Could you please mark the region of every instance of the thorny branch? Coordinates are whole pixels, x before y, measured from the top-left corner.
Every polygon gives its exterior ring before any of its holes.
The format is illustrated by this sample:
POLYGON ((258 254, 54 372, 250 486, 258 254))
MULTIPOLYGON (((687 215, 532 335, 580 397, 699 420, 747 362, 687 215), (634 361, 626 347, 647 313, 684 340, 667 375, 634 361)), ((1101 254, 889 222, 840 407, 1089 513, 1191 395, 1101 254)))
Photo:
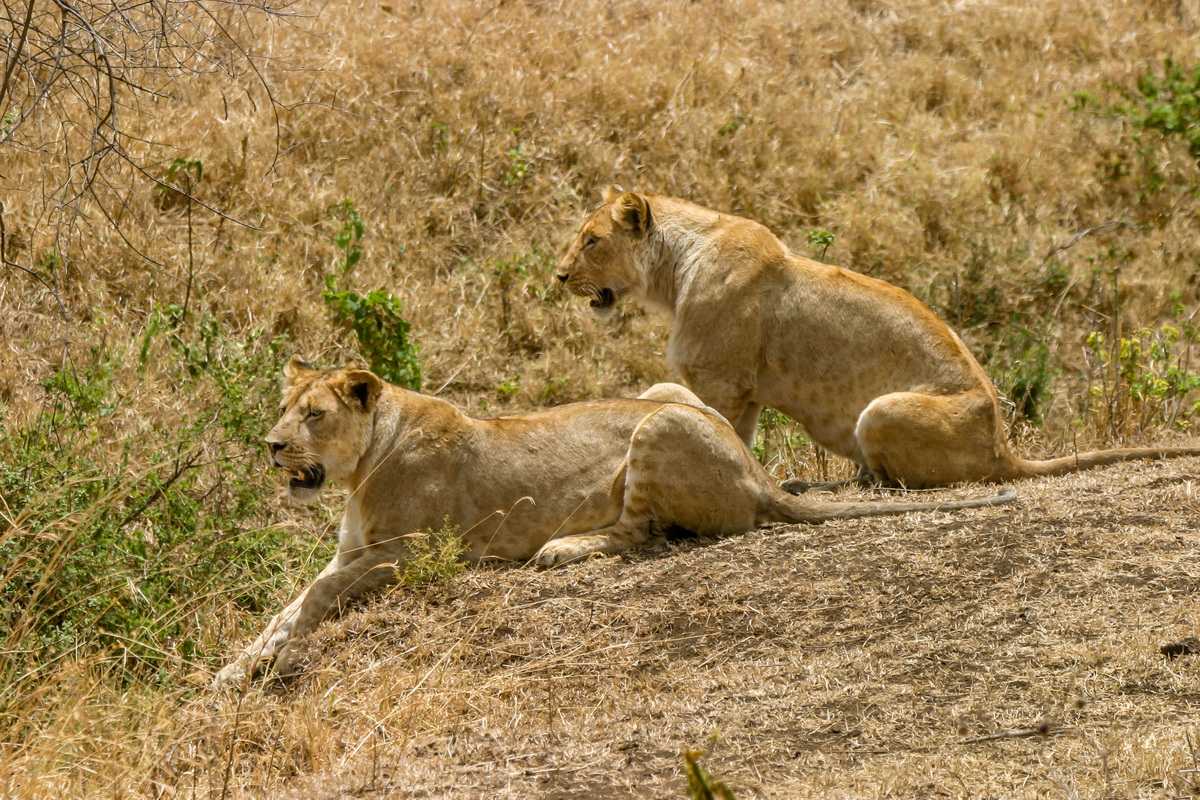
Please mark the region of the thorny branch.
POLYGON ((1069 726, 1054 725, 1047 722, 1044 722, 1033 728, 1007 730, 989 734, 967 738, 959 739, 958 744, 969 744, 1022 738, 1043 737, 1054 735, 1072 730, 1069 726))
POLYGON ((1052 247, 1046 254, 1043 259, 1043 264, 1047 263, 1056 253, 1072 248, 1087 236, 1093 233, 1115 227, 1120 227, 1130 224, 1123 220, 1112 220, 1107 222, 1084 229, 1075 233, 1066 243, 1052 247))
POLYGON ((33 16, 35 0, 28 0, 25 17, 17 43, 13 53, 7 60, 3 80, 0 84, 0 109, 4 108, 5 98, 8 92, 13 72, 23 53, 33 16))

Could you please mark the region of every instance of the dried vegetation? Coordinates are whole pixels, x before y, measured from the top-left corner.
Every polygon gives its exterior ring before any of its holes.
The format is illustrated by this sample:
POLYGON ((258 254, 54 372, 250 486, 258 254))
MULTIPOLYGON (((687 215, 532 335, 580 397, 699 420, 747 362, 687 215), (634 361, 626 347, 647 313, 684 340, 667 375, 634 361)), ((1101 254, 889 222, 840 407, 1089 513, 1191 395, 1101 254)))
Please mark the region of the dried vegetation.
MULTIPOLYGON (((474 570, 430 588, 407 589, 323 632, 312 649, 313 674, 288 691, 215 699, 194 687, 266 613, 296 591, 324 557, 336 508, 301 512, 278 504, 253 443, 272 421, 277 364, 292 350, 335 364, 360 353, 323 298, 331 276, 353 291, 388 290, 403 304, 426 388, 479 414, 639 391, 662 377, 667 322, 632 306, 603 324, 553 286, 553 266, 575 225, 609 182, 650 188, 758 219, 803 253, 814 229, 836 235, 825 259, 906 286, 959 329, 1006 395, 1019 449, 1030 454, 1188 433, 1192 397, 1137 389, 1196 371, 1185 333, 1198 303, 1197 165, 1184 142, 1139 127, 1116 108, 1144 74, 1200 60, 1195 2, 674 2, 423 2, 291 5, 271 18, 233 2, 189 23, 193 50, 151 49, 156 69, 124 75, 156 95, 113 84, 57 97, 45 115, 25 117, 18 99, 48 72, 19 73, 0 95, 1 242, 0 307, 0 793, 7 797, 509 796, 590 797, 682 795, 684 752, 720 735, 704 764, 741 796, 1179 796, 1200 793, 1195 659, 1164 660, 1157 645, 1196 634, 1195 461, 1122 467, 1020 486, 1020 508, 777 530, 542 573, 510 568, 474 570), (82 581, 76 595, 52 593, 85 530, 98 555, 127 570, 82 581), (363 222, 362 255, 351 268, 339 242, 349 199, 363 222), (102 111, 119 108, 123 134, 110 142, 102 111), (1011 729, 1034 735, 968 742, 1011 729)), ((780 420, 763 428, 762 456, 781 477, 844 474, 780 420)), ((41 0, 0 2, 12 31, 41 0)))

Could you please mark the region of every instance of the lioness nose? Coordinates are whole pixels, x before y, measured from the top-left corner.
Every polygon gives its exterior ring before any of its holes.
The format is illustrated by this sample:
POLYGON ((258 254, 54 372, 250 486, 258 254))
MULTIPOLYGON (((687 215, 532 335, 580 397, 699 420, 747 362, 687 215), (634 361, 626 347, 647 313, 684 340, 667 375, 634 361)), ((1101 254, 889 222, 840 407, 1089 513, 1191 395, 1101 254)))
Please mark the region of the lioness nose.
POLYGON ((568 279, 568 274, 564 272, 557 273, 558 280, 565 283, 568 279))
POLYGON ((270 440, 265 440, 265 444, 266 443, 271 454, 273 455, 279 452, 284 449, 285 445, 282 443, 270 440))

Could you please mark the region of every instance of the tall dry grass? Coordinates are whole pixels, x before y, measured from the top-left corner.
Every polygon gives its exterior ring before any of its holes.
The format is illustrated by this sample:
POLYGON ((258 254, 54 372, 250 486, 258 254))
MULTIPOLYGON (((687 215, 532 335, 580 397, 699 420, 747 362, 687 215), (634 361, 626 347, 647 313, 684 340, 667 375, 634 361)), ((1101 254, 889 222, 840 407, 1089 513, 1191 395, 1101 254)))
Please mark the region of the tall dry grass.
MULTIPOLYGON (((1118 269, 1124 325, 1129 330, 1165 319, 1172 290, 1194 308, 1196 251, 1191 187, 1198 173, 1184 150, 1162 143, 1170 185, 1142 201, 1129 126, 1111 115, 1069 111, 1071 93, 1131 85, 1169 54, 1187 64, 1198 56, 1188 4, 1021 5, 998 2, 940 5, 915 2, 894 6, 727 3, 714 7, 669 4, 375 4, 324 10, 253 31, 280 120, 254 75, 199 75, 132 121, 163 177, 172 158, 201 161, 205 170, 195 196, 258 231, 194 208, 194 286, 201 306, 235 334, 261 326, 288 335, 299 350, 337 360, 350 354, 347 343, 332 341, 319 290, 333 260, 331 208, 348 197, 360 208, 367 231, 356 287, 387 287, 406 300, 432 387, 472 405, 533 404, 632 391, 661 376, 663 322, 630 308, 615 327, 599 326, 551 285, 550 272, 574 225, 607 183, 650 187, 761 220, 802 253, 808 229, 826 228, 838 236, 828 259, 909 287, 962 329, 981 356, 990 357, 1004 327, 1025 324, 1047 339, 1069 374, 1081 369, 1082 334, 1103 325, 1115 302, 1098 271, 1118 269), (520 374, 519 392, 497 394, 496 387, 520 374), (1088 230, 1071 248, 1047 254, 1088 230)), ((148 181, 134 183, 117 236, 92 208, 85 231, 54 274, 68 302, 72 340, 84 344, 88 317, 103 316, 105 330, 136 336, 155 305, 183 302, 188 259, 185 215, 148 181)), ((5 282, 5 339, 19 343, 0 362, 0 392, 28 401, 30 386, 60 366, 62 329, 40 285, 10 271, 5 282)), ((56 234, 33 183, 38 155, 12 152, 6 172, 11 254, 34 265, 54 248, 56 234)))
MULTIPOLYGON (((365 220, 364 257, 349 279, 360 292, 383 287, 403 299, 429 389, 479 413, 636 392, 664 377, 666 321, 628 305, 613 323, 599 323, 553 284, 553 266, 580 218, 609 183, 651 188, 760 220, 801 253, 812 228, 837 235, 827 260, 903 284, 952 323, 1001 382, 1040 381, 1042 428, 1016 420, 1025 451, 1167 434, 1159 421, 1126 426, 1093 391, 1110 379, 1085 357, 1089 332, 1129 331, 1170 321, 1175 291, 1189 315, 1197 306, 1196 166, 1181 145, 1148 135, 1136 141, 1128 121, 1101 108, 1071 110, 1073 92, 1090 92, 1110 103, 1169 55, 1184 64, 1200 59, 1195 2, 812 2, 428 2, 293 5, 286 20, 226 20, 257 57, 258 73, 243 65, 179 80, 159 99, 142 98, 128 116, 130 153, 164 181, 174 158, 203 164, 193 203, 132 172, 113 173, 110 188, 66 217, 47 192, 64 168, 61 154, 0 146, 7 256, 43 277, 8 268, 0 274, 0 412, 10 441, 46 422, 47 408, 81 421, 63 450, 128 472, 127 484, 174 469, 164 452, 192 452, 169 434, 228 406, 245 435, 205 440, 188 495, 201 521, 230 507, 237 486, 253 483, 262 507, 227 522, 230 536, 265 532, 283 514, 254 466, 253 440, 273 414, 272 375, 232 398, 228 387, 293 350, 332 364, 354 356, 354 341, 332 325, 320 295, 336 260, 337 205, 350 198, 365 220), (67 373, 104 387, 106 400, 86 409, 54 379, 67 373), (1164 165, 1165 187, 1147 193, 1143 148, 1164 165), (178 364, 216 347, 195 376, 178 364), (173 328, 169 308, 185 304, 194 315, 173 328)), ((258 694, 231 708, 168 676, 153 688, 111 676, 124 651, 112 643, 38 668, 0 696, 6 715, 0 783, 7 797, 253 794, 320 760, 320 741, 278 749, 269 737, 305 739, 304 720, 322 711, 294 706, 251 746, 267 754, 309 752, 311 759, 225 772, 243 725, 289 701, 258 694)), ((239 607, 221 587, 188 604, 178 639, 203 643, 198 652, 167 654, 177 673, 203 672, 220 664, 221 649, 312 572, 322 548, 297 535, 299 553, 262 561, 263 586, 239 607)), ((4 500, 0 543, 24 553, 25 537, 70 536, 80 511, 66 507, 50 522, 4 500)), ((779 472, 837 472, 791 433, 767 444, 779 472)), ((120 517, 157 494, 150 485, 102 497, 120 517)), ((178 515, 146 525, 141 538, 153 550, 157 526, 179 525, 178 515)), ((291 518, 296 529, 327 526, 327 513, 291 518)))

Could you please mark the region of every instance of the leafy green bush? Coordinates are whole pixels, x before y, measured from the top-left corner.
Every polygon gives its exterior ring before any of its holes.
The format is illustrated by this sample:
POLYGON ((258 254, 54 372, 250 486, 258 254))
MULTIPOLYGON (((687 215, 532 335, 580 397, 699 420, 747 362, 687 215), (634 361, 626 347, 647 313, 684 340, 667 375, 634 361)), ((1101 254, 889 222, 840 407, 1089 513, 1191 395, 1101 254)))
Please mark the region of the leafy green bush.
POLYGON ((1014 319, 1007 328, 995 351, 987 362, 1000 394, 1011 404, 1013 421, 1025 421, 1040 427, 1043 423, 1046 410, 1054 395, 1054 388, 1061 371, 1058 359, 1047 344, 1054 336, 1050 324, 1042 323, 1042 330, 1034 330, 1014 319))
POLYGON ((826 230, 820 229, 813 229, 808 232, 805 239, 812 249, 814 260, 823 261, 828 250, 835 242, 836 236, 832 233, 826 230))
MULTIPOLYGON (((1180 141, 1196 163, 1200 165, 1200 62, 1186 69, 1170 57, 1165 57, 1162 75, 1147 73, 1138 78, 1135 87, 1109 86, 1122 100, 1109 104, 1092 92, 1076 91, 1068 100, 1068 106, 1072 111, 1112 115, 1125 120, 1131 125, 1141 167, 1136 177, 1145 191, 1141 196, 1143 200, 1162 189, 1167 183, 1161 142, 1180 141), (1142 137, 1145 132, 1153 132, 1162 138, 1159 142, 1142 137)), ((1114 153, 1103 166, 1107 180, 1118 181, 1135 172, 1136 162, 1114 153)))
POLYGON ((352 201, 347 198, 332 211, 341 218, 342 224, 332 239, 340 255, 335 272, 327 277, 323 297, 336 325, 352 330, 357 337, 360 352, 376 373, 388 381, 413 390, 421 388, 421 370, 415 345, 410 338, 410 324, 403 316, 403 302, 385 290, 373 290, 363 296, 348 288, 350 274, 364 255, 360 245, 366 228, 352 201))
POLYGON ((1096 330, 1086 338, 1085 350, 1092 379, 1086 402, 1086 410, 1103 434, 1118 439, 1131 434, 1142 434, 1158 426, 1177 429, 1187 429, 1200 408, 1192 393, 1200 389, 1200 375, 1193 360, 1193 350, 1200 336, 1200 329, 1184 313, 1184 305, 1176 292, 1172 297, 1176 324, 1164 325, 1157 329, 1145 328, 1114 339, 1096 330))
POLYGON ((403 303, 385 290, 371 291, 364 296, 351 291, 335 291, 329 287, 323 296, 337 323, 351 328, 357 336, 360 351, 375 372, 387 381, 414 390, 421 389, 421 374, 419 361, 414 344, 409 338, 410 324, 402 315, 403 303))
POLYGON ((80 363, 69 363, 43 384, 45 399, 41 413, 26 425, 0 428, 0 723, 59 659, 93 660, 122 679, 167 679, 203 656, 219 656, 219 646, 204 638, 213 608, 228 601, 227 587, 239 587, 233 601, 255 610, 272 604, 276 586, 268 576, 284 576, 300 554, 289 532, 265 524, 270 478, 259 453, 263 424, 261 409, 276 402, 279 347, 261 334, 236 344, 222 335, 217 321, 206 317, 192 330, 177 308, 153 314, 138 354, 145 363, 152 353, 165 351, 158 380, 170 380, 178 392, 204 398, 204 411, 181 418, 172 430, 112 440, 110 418, 133 402, 117 373, 123 352, 94 350, 80 363))
POLYGON ((1117 111, 1128 118, 1138 130, 1155 130, 1164 136, 1182 139, 1193 159, 1200 163, 1200 62, 1187 70, 1167 56, 1164 61, 1163 75, 1145 74, 1138 79, 1135 92, 1126 89, 1122 92, 1128 102, 1116 107, 1117 111))

